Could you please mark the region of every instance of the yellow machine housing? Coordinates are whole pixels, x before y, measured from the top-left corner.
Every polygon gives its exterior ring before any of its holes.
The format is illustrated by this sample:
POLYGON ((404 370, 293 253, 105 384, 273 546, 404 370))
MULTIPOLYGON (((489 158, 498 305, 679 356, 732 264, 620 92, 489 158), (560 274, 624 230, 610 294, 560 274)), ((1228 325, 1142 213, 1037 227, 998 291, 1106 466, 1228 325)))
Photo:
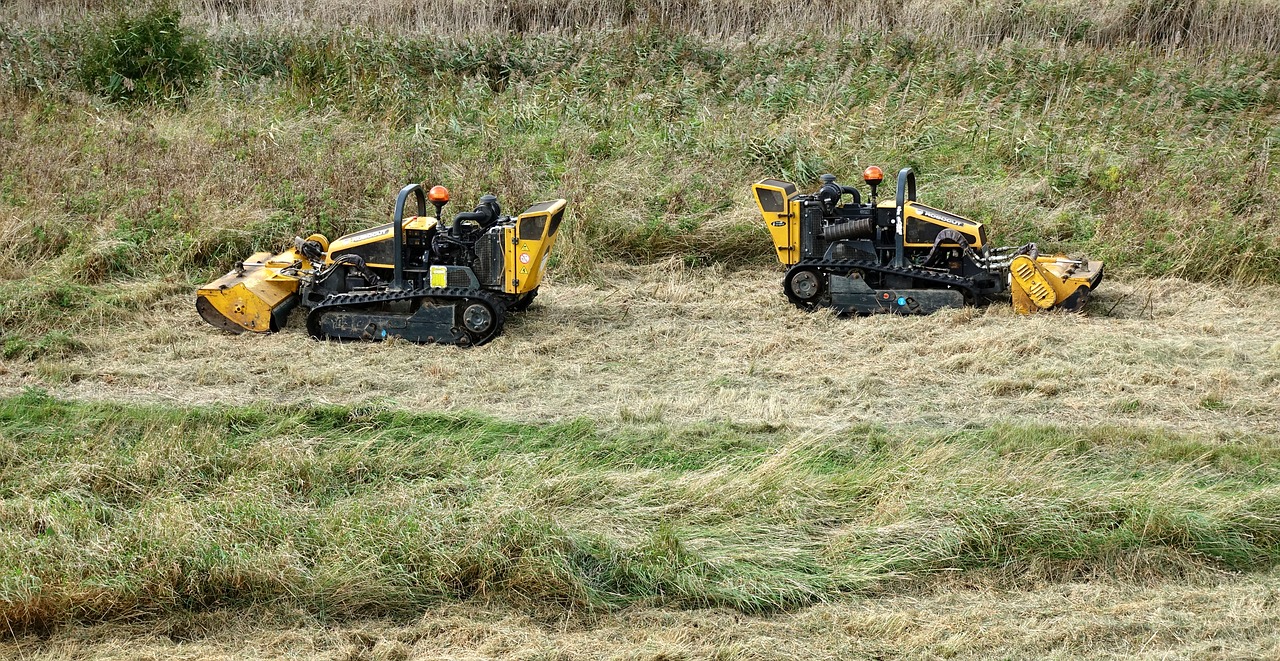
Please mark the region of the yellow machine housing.
MULTIPOLYGON (((393 228, 391 223, 382 225, 339 237, 331 243, 325 260, 325 264, 331 264, 335 257, 350 253, 365 255, 365 265, 370 268, 393 269, 392 248, 393 228)), ((412 216, 404 219, 401 227, 407 232, 428 232, 437 226, 437 219, 427 216, 412 216)))
POLYGON ((211 325, 231 332, 269 332, 283 328, 290 310, 299 304, 308 309, 308 327, 313 335, 346 339, 381 339, 398 336, 413 341, 474 345, 488 341, 500 331, 505 313, 523 310, 531 303, 545 275, 548 260, 568 204, 563 198, 534 204, 516 217, 502 216, 495 197, 484 195, 474 211, 457 214, 450 226, 441 225, 439 212, 448 199, 448 189, 434 187, 429 198, 438 211, 434 218, 425 214, 428 196, 422 187, 413 183, 401 190, 392 222, 342 236, 331 243, 319 234, 295 241, 295 246, 278 254, 256 253, 231 272, 197 290, 197 310, 211 325), (416 198, 418 214, 404 213, 410 197, 416 198))
POLYGON ((556 240, 567 203, 563 198, 533 205, 520 215, 514 227, 505 229, 505 245, 511 245, 515 249, 504 252, 505 276, 503 280, 503 290, 510 294, 527 294, 540 286, 551 250, 556 240))
POLYGON ((1020 255, 1012 260, 1010 267, 1010 288, 1012 303, 1016 312, 1024 314, 1057 308, 1074 311, 1082 308, 1088 296, 1101 280, 1103 268, 1102 262, 1096 261, 1071 259, 1064 255, 1045 256, 1037 255, 1033 261, 1031 255, 1020 255))
POLYGON ((753 185, 754 196, 774 244, 778 258, 783 265, 792 266, 800 259, 799 252, 800 237, 799 208, 796 198, 798 190, 794 184, 774 179, 765 179, 753 185))
MULTIPOLYGON (((903 206, 903 212, 905 224, 903 234, 905 248, 931 248, 936 238, 941 230, 950 229, 963 235, 969 247, 978 251, 985 246, 986 238, 982 224, 948 212, 913 201, 906 201, 903 206)), ((892 208, 894 204, 892 200, 886 200, 881 203, 882 207, 892 208)), ((944 241, 942 245, 957 245, 954 241, 944 241)))
MULTIPOLYGON (((224 330, 236 332, 247 331, 261 333, 276 331, 284 326, 287 314, 298 302, 299 279, 293 273, 300 269, 310 269, 314 266, 295 247, 274 255, 268 252, 257 252, 236 266, 234 270, 197 290, 197 311, 211 324, 224 330)), ((322 238, 314 234, 311 239, 322 238)))
POLYGON ((864 172, 871 198, 864 204, 858 189, 836 183, 833 175, 822 175, 823 186, 815 193, 802 195, 793 183, 767 178, 752 185, 753 194, 780 263, 788 268, 783 290, 794 304, 806 309, 829 307, 841 312, 921 314, 983 300, 1009 292, 1015 309, 1022 313, 1051 309, 1079 310, 1101 280, 1103 268, 1100 262, 1039 254, 1035 244, 1005 248, 990 248, 982 223, 916 201, 915 173, 908 167, 899 171, 895 196, 876 202, 876 190, 884 176, 877 166, 864 172))

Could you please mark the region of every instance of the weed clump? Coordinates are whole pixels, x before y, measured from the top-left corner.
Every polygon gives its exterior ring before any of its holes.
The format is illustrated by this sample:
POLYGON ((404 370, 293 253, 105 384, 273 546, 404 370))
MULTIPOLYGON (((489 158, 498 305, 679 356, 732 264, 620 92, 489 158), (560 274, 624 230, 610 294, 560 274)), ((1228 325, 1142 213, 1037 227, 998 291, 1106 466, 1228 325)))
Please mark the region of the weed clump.
POLYGON ((140 15, 120 14, 99 33, 86 50, 79 64, 80 79, 88 92, 100 95, 115 103, 177 103, 202 86, 209 67, 202 40, 180 25, 181 13, 175 8, 162 3, 140 15))
POLYGON ((58 331, 52 331, 36 339, 32 339, 18 335, 13 335, 0 338, 0 354, 5 360, 24 361, 32 361, 42 358, 65 358, 85 350, 87 345, 64 332, 58 331))

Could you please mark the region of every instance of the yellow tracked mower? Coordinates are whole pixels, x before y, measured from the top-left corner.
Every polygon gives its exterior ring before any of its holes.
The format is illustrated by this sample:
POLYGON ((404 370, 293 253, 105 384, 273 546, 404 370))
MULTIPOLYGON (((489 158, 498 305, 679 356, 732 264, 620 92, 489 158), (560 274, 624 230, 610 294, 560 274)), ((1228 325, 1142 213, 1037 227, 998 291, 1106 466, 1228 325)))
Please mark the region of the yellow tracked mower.
POLYGON ((817 193, 801 194, 793 183, 768 178, 753 185, 754 196, 772 238, 779 261, 788 268, 782 285, 789 301, 804 309, 831 308, 842 314, 928 314, 943 308, 985 303, 1009 293, 1014 309, 1021 313, 1058 309, 1080 311, 1103 278, 1103 265, 1097 261, 1041 254, 1034 242, 1018 247, 990 248, 983 224, 917 202, 915 174, 909 167, 899 171, 895 198, 876 202, 876 188, 884 179, 880 167, 870 166, 862 174, 870 189, 869 203, 863 203, 858 189, 838 184, 833 175, 823 175, 817 193))
POLYGON ((439 185, 426 192, 420 184, 410 184, 398 193, 392 222, 329 241, 319 233, 294 241, 294 246, 277 254, 258 252, 236 266, 233 271, 197 290, 196 309, 209 324, 228 331, 266 333, 282 329, 293 307, 307 308, 307 330, 316 339, 377 341, 394 338, 415 342, 471 346, 486 343, 501 333, 506 313, 524 310, 536 296, 566 208, 563 198, 534 204, 517 217, 503 216, 495 196, 484 195, 475 210, 458 214, 447 227, 442 221, 441 210, 449 200, 449 190, 439 185), (411 196, 416 204, 416 215, 405 216, 405 206, 411 196), (427 216, 427 201, 435 206, 435 218, 427 216))

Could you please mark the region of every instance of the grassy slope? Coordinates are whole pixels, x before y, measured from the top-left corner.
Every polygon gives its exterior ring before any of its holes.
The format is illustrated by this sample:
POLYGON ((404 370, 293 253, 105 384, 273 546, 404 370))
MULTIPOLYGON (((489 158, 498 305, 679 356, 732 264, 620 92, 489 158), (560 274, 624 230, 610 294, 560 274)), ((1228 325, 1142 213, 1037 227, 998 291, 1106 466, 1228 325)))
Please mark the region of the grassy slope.
POLYGON ((254 248, 277 248, 294 235, 317 229, 333 235, 384 220, 393 190, 406 181, 448 182, 463 208, 484 191, 497 191, 510 210, 549 196, 568 197, 572 211, 553 265, 561 274, 584 277, 608 260, 643 262, 676 255, 692 263, 767 264, 771 252, 748 198, 747 183, 764 176, 788 177, 808 186, 824 170, 852 181, 865 164, 917 167, 925 200, 988 221, 1000 242, 1036 241, 1105 258, 1116 273, 1273 282, 1280 273, 1280 237, 1274 222, 1279 67, 1269 52, 1154 52, 1146 48, 1010 42, 983 48, 873 33, 723 41, 656 30, 551 37, 395 38, 345 33, 218 33, 207 44, 215 79, 184 108, 127 111, 82 96, 73 73, 83 31, 66 28, 28 30, 10 23, 0 29, 6 94, 0 96, 0 159, 10 165, 0 179, 0 325, 29 337, 79 321, 85 309, 116 314, 147 308, 159 290, 181 290, 219 273, 254 248), (119 294, 121 280, 148 282, 139 299, 119 294))
MULTIPOLYGON (((386 30, 385 19, 427 27, 407 6, 320 4, 301 22, 290 0, 257 0, 206 43, 215 76, 182 107, 126 109, 83 94, 74 72, 100 16, 19 1, 0 9, 0 374, 93 399, 316 398, 344 401, 392 395, 399 406, 468 407, 562 422, 527 423, 467 414, 413 416, 365 404, 323 408, 72 403, 3 388, 0 412, 0 606, 4 623, 17 628, 130 615, 171 629, 152 654, 194 653, 179 643, 234 609, 297 613, 309 630, 270 640, 232 637, 230 654, 402 657, 408 653, 551 655, 581 641, 540 623, 497 626, 451 602, 465 598, 550 618, 626 607, 581 653, 768 655, 782 637, 794 658, 886 654, 914 641, 928 654, 1152 652, 1265 656, 1276 648, 1274 586, 1278 536, 1274 420, 1280 344, 1268 335, 1271 285, 1244 293, 1156 282, 1119 285, 1092 318, 1013 320, 1003 310, 861 323, 785 316, 746 184, 767 175, 810 183, 823 170, 851 180, 865 164, 917 167, 925 200, 988 221, 1001 242, 1030 240, 1107 259, 1114 273, 1248 284, 1280 280, 1273 148, 1280 139, 1275 4, 1170 2, 878 3, 854 27, 816 6, 787 6, 796 21, 757 39, 738 38, 743 12, 720 3, 624 3, 663 16, 618 20, 581 1, 607 31, 534 37, 492 32, 552 16, 528 1, 475 20, 484 33, 436 37, 386 30), (509 210, 550 195, 570 197, 572 212, 554 262, 559 296, 463 367, 448 349, 330 347, 293 336, 211 339, 189 312, 189 290, 249 253, 314 229, 336 234, 385 220, 394 189, 417 179, 450 184, 461 207, 492 190, 509 210), (768 612, 825 602, 783 619, 748 619, 724 639, 691 632, 739 617, 643 609, 652 605, 768 612), (423 624, 384 634, 331 633, 332 617, 421 613, 423 624), (851 371, 830 358, 836 344, 895 361, 893 375, 864 362, 851 371), (504 351, 533 357, 534 372, 503 380, 483 366, 508 364, 504 351), (633 282, 603 263, 669 261, 633 282), (927 428, 869 426, 865 419, 929 423, 927 428), (1063 419, 1095 423, 1006 423, 1004 418, 1063 419), (330 27, 351 16, 374 32, 330 27), (1201 603, 1210 616, 1187 615, 1181 603, 1201 603), (992 585, 1027 591, 987 598, 992 585), (696 419, 771 419, 746 425, 696 419)), ((119 655, 119 648, 81 646, 74 626, 43 648, 50 656, 119 655)), ((28 637, 0 655, 30 651, 28 637)))
POLYGON ((515 424, 475 416, 419 415, 370 408, 172 407, 72 403, 30 393, 0 401, 0 483, 2 506, 0 621, 9 627, 274 604, 328 617, 408 614, 450 600, 489 595, 510 603, 592 612, 633 604, 724 606, 747 612, 787 610, 849 594, 881 594, 908 581, 959 571, 994 570, 1016 582, 1092 575, 1166 577, 1211 568, 1251 571, 1270 568, 1280 559, 1277 438, 1261 438, 1246 446, 1166 433, 1012 425, 939 432, 910 432, 863 426, 828 433, 732 424, 599 426, 585 420, 545 425, 515 424))

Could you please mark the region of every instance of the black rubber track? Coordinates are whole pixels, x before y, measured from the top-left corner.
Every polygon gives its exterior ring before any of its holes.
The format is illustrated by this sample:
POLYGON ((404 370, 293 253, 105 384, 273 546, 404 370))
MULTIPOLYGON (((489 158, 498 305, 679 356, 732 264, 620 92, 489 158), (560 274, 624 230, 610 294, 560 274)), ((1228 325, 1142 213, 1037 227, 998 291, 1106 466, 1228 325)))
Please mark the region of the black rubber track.
MULTIPOLYGON (((888 275, 904 276, 937 284, 939 289, 948 287, 960 291, 963 295, 967 304, 974 304, 978 299, 977 284, 973 279, 914 267, 896 267, 866 260, 804 260, 794 265, 786 272, 783 282, 784 293, 793 304, 806 311, 812 311, 820 307, 830 307, 844 313, 859 311, 835 306, 825 305, 814 299, 805 300, 798 297, 791 289, 791 282, 794 275, 800 271, 809 270, 820 275, 819 281, 825 291, 831 275, 843 276, 856 269, 865 272, 876 272, 888 275)), ((823 291, 815 298, 821 298, 823 291)))
POLYGON ((459 346, 477 346, 487 343, 502 333, 505 320, 505 312, 502 300, 490 293, 482 290, 461 288, 420 288, 396 291, 364 292, 350 292, 333 294, 311 307, 307 317, 307 329, 312 338, 342 341, 378 341, 382 338, 346 337, 330 336, 323 331, 320 324, 323 315, 328 312, 362 312, 408 318, 414 313, 396 314, 367 309, 381 304, 404 301, 418 301, 422 304, 432 303, 451 305, 454 309, 456 318, 462 310, 475 302, 488 306, 493 315, 493 320, 487 332, 479 334, 463 329, 464 335, 460 341, 446 341, 436 340, 435 343, 459 346))

